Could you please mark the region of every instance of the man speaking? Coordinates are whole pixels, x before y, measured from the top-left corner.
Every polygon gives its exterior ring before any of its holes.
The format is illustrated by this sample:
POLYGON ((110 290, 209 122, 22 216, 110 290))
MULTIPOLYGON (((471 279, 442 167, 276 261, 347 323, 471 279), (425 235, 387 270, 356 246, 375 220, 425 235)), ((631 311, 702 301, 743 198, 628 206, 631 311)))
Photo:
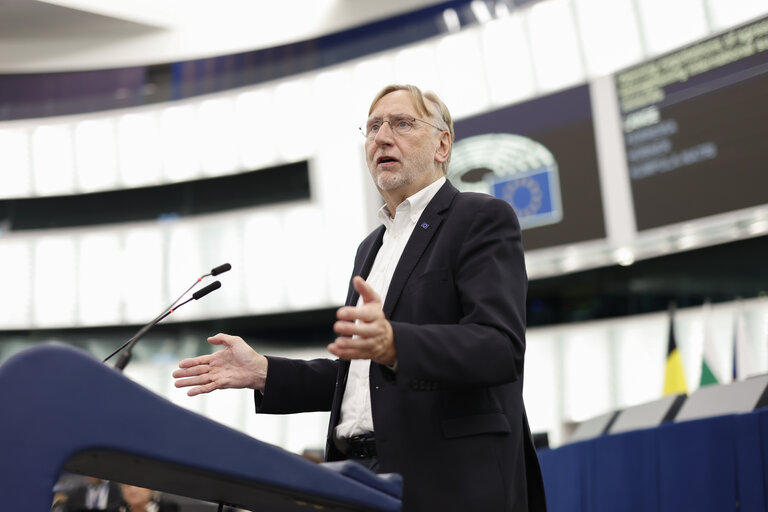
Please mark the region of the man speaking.
POLYGON ((210 344, 226 346, 222 351, 181 361, 174 375, 177 387, 190 387, 189 396, 226 388, 254 388, 258 413, 331 412, 326 451, 327 460, 352 459, 379 473, 399 472, 404 478, 403 511, 542 511, 546 509, 542 479, 522 399, 525 340, 525 305, 527 282, 519 224, 510 204, 485 194, 460 193, 445 179, 454 138, 451 114, 438 96, 409 85, 389 85, 376 94, 362 129, 369 172, 385 203, 378 214, 382 224, 359 245, 345 306, 338 310, 334 330, 339 336, 327 347, 338 359, 296 360, 260 355, 240 338, 221 333, 208 339, 210 344))

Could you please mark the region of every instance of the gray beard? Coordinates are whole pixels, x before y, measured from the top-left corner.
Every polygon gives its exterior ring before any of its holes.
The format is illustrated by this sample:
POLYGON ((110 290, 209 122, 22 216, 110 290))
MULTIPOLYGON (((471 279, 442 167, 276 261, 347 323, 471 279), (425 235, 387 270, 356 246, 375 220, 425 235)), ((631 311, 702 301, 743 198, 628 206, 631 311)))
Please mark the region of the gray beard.
POLYGON ((389 176, 380 174, 377 178, 377 183, 378 187, 382 190, 392 190, 411 183, 413 178, 409 175, 405 175, 389 176))

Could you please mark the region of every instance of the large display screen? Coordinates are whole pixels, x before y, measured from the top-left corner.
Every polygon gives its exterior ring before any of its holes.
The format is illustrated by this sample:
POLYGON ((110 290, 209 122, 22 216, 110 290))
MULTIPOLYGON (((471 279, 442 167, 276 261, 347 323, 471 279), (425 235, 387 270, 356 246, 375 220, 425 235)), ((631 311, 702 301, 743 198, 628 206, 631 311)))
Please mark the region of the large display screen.
POLYGON ((733 29, 717 36, 615 74, 629 174, 638 231, 768 203, 768 50, 768 18, 733 29))
POLYGON ((605 230, 589 89, 584 85, 460 121, 455 124, 456 140, 449 169, 449 178, 460 190, 483 192, 505 199, 514 207, 523 229, 523 242, 526 249, 535 249, 605 238, 605 230))

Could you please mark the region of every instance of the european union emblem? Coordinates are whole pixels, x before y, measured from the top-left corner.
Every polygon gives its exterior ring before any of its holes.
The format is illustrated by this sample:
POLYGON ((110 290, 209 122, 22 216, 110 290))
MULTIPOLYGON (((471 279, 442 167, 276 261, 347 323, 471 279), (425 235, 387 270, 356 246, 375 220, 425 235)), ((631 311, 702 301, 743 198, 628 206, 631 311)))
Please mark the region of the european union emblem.
MULTIPOLYGON (((553 188, 557 187, 557 183, 551 183, 553 173, 547 166, 527 172, 503 177, 508 179, 495 179, 493 183, 493 196, 503 199, 511 204, 514 209, 523 228, 531 227, 558 222, 562 217, 559 201, 553 201, 553 188)), ((555 198, 559 198, 559 192, 555 198)))

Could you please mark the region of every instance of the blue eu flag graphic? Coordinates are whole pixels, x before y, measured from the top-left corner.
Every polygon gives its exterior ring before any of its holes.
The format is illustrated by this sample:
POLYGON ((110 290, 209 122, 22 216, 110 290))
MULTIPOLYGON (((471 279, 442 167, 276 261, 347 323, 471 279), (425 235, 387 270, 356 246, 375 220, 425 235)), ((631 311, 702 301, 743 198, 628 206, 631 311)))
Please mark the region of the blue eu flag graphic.
POLYGON ((551 179, 553 174, 547 166, 523 173, 510 176, 497 177, 503 179, 495 179, 493 185, 493 194, 497 197, 505 200, 513 206, 522 227, 532 227, 559 221, 562 217, 559 205, 553 204, 551 179))

